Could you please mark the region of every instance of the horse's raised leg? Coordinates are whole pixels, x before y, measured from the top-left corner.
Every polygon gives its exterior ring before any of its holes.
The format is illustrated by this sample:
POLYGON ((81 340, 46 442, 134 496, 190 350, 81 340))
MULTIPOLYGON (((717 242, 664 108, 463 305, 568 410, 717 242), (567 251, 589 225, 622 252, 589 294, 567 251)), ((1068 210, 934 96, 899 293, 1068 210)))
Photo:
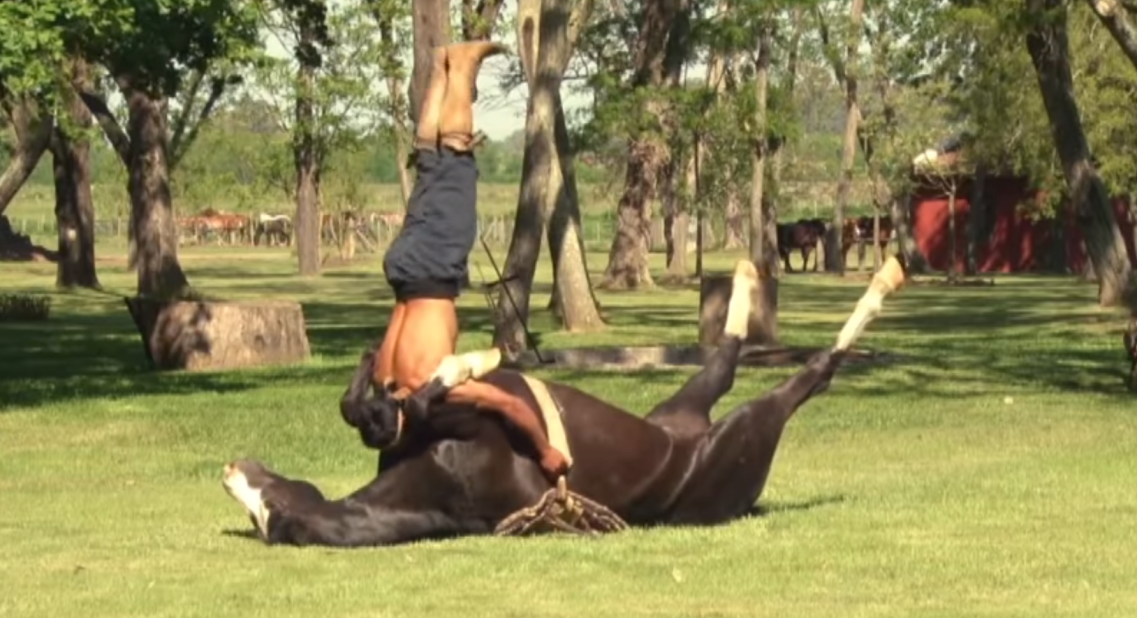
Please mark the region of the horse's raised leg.
POLYGON ((349 547, 387 545, 434 536, 441 536, 458 528, 458 524, 442 513, 417 509, 400 510, 386 507, 381 495, 381 481, 376 480, 342 500, 328 501, 312 483, 286 478, 273 472, 259 462, 245 459, 232 462, 225 467, 223 482, 226 491, 244 507, 254 524, 261 539, 269 544, 314 545, 349 547))
POLYGON ((743 259, 736 264, 732 285, 732 290, 724 332, 724 340, 705 362, 703 368, 689 379, 675 394, 652 409, 644 420, 663 427, 679 435, 689 435, 705 431, 711 426, 710 412, 715 403, 732 388, 742 343, 746 336, 751 305, 751 294, 757 285, 758 276, 754 264, 743 259))
POLYGON ((815 354, 802 370, 784 381, 768 393, 737 408, 711 428, 695 459, 698 463, 688 476, 668 518, 671 523, 712 523, 744 514, 756 501, 764 488, 781 435, 786 424, 801 405, 826 389, 847 351, 881 309, 884 297, 902 285, 904 273, 894 257, 876 275, 842 330, 833 349, 815 354))

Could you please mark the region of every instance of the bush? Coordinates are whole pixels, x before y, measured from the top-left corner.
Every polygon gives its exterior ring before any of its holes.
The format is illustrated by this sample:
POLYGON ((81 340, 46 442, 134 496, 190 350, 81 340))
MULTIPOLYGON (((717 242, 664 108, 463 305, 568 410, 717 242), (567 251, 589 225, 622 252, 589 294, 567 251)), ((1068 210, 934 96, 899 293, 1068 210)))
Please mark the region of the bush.
POLYGON ((2 294, 0 298, 0 321, 26 321, 47 320, 50 311, 51 299, 46 296, 35 296, 24 294, 2 294))

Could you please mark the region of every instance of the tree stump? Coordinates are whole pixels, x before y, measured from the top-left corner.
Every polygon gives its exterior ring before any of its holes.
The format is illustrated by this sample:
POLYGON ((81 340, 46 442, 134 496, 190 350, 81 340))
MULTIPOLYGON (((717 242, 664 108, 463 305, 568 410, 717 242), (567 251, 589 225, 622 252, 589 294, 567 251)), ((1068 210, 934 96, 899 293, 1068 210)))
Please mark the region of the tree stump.
POLYGON ((241 302, 163 301, 136 297, 123 299, 142 337, 146 355, 152 368, 162 370, 217 370, 296 363, 307 359, 311 354, 301 305, 293 302, 241 302))
MULTIPOLYGON (((713 348, 720 344, 724 329, 733 285, 733 274, 714 274, 701 277, 700 299, 699 346, 713 348)), ((752 292, 751 311, 748 322, 748 335, 744 341, 749 344, 772 345, 776 343, 776 315, 770 316, 763 314, 761 308, 769 304, 776 309, 777 279, 763 278, 759 280, 757 289, 752 292), (772 293, 773 299, 765 298, 772 293)))

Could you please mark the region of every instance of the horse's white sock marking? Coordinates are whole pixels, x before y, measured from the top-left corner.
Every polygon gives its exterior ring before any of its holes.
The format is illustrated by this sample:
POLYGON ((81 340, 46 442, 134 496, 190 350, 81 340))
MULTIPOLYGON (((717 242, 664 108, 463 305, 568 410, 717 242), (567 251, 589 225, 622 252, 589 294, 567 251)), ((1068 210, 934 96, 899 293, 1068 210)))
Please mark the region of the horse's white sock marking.
POLYGON ((842 351, 850 348, 873 320, 882 311, 884 298, 891 293, 903 286, 905 274, 898 261, 894 257, 889 259, 881 270, 873 278, 867 290, 858 302, 854 311, 845 324, 838 337, 834 350, 842 351))
POLYGON ((724 334, 745 339, 748 334, 748 323, 752 305, 751 296, 758 283, 758 274, 753 264, 747 260, 740 260, 736 265, 732 283, 732 290, 724 330, 724 334))
POLYGON ((261 496, 261 489, 254 488, 250 485, 246 476, 234 462, 225 466, 223 484, 227 492, 243 506, 254 517, 259 531, 263 534, 267 534, 268 511, 261 496))

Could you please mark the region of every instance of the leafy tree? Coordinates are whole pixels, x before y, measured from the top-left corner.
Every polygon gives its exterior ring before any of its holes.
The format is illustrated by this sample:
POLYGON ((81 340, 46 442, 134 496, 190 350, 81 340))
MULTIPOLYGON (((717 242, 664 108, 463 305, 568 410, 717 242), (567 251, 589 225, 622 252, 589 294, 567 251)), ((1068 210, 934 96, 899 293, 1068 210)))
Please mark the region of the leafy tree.
POLYGON ((1042 97, 1050 121, 1051 131, 1066 182, 1099 284, 1099 303, 1103 306, 1112 306, 1124 303, 1137 307, 1137 282, 1112 207, 1110 196, 1092 159, 1076 99, 1074 94, 1068 34, 1068 7, 1059 0, 1027 0, 1025 41, 1034 67, 1042 97))
POLYGON ((371 7, 360 1, 337 4, 331 11, 322 1, 279 0, 264 13, 267 29, 293 54, 289 59, 270 58, 260 65, 254 81, 276 112, 279 126, 291 134, 296 206, 296 236, 300 275, 317 275, 321 266, 319 252, 321 187, 334 153, 359 150, 362 146, 362 137, 385 123, 384 110, 390 106, 376 86, 383 83, 382 68, 389 52, 376 37, 378 27, 371 18, 371 7))
MULTIPOLYGON (((222 59, 242 60, 255 42, 255 20, 246 3, 221 0, 63 0, 31 3, 0 2, 0 22, 9 34, 0 53, 0 70, 6 90, 17 95, 30 95, 51 106, 64 100, 75 86, 67 79, 60 79, 65 61, 79 59, 103 69, 125 100, 128 116, 124 131, 96 88, 78 93, 106 133, 129 172, 128 188, 131 199, 131 240, 130 265, 138 271, 138 293, 163 297, 183 296, 188 292, 188 284, 177 259, 177 240, 169 182, 171 132, 168 116, 169 99, 182 92, 187 71, 205 71, 222 59)), ((187 144, 193 139, 177 138, 187 144)), ((187 134, 174 130, 174 136, 187 134)))

